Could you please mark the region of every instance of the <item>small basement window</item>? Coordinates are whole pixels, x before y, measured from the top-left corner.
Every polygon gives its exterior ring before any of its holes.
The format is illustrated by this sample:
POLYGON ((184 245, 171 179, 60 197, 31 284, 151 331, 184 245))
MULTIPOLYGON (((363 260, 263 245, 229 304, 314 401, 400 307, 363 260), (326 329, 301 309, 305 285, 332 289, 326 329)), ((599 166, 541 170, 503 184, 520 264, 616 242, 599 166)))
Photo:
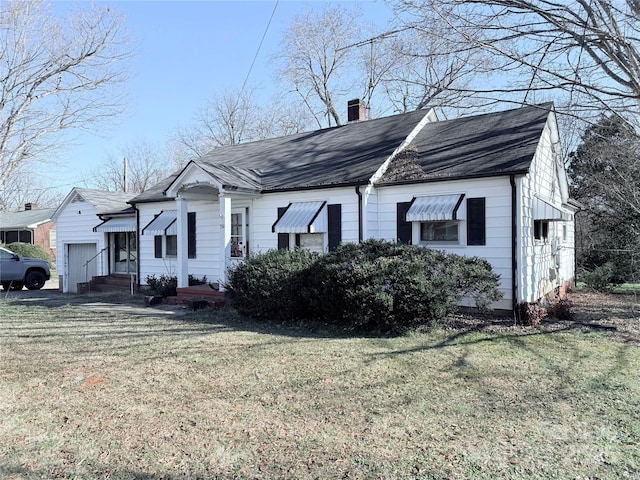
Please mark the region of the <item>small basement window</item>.
POLYGON ((547 240, 548 238, 549 225, 549 221, 545 220, 534 220, 534 238, 537 240, 547 240))
POLYGON ((458 243, 459 239, 459 221, 431 221, 429 222, 422 222, 420 225, 420 240, 423 242, 451 243, 458 243))

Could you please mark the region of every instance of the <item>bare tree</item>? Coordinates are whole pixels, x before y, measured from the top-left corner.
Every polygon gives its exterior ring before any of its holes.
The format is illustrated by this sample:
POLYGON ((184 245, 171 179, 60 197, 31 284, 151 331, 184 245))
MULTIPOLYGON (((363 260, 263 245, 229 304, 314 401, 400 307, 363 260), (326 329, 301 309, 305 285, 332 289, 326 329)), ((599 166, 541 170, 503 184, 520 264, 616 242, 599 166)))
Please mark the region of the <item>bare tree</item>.
POLYGON ((295 107, 280 96, 276 98, 268 105, 262 108, 253 98, 253 90, 242 92, 228 90, 217 94, 210 98, 202 109, 198 112, 189 126, 181 126, 177 128, 169 143, 169 150, 175 166, 183 165, 188 161, 204 155, 218 146, 235 144, 297 133, 305 131, 310 123, 309 114, 305 109, 295 107))
POLYGON ((429 11, 438 13, 451 31, 461 38, 459 51, 475 47, 493 55, 499 68, 495 70, 505 81, 495 77, 493 82, 477 91, 493 98, 510 98, 522 103, 529 103, 558 96, 563 91, 568 113, 582 117, 593 112, 597 117, 603 110, 626 116, 638 126, 640 109, 640 3, 636 0, 430 0, 422 1, 402 0, 395 3, 404 10, 416 13, 429 11))
POLYGON ((35 203, 41 207, 50 208, 56 208, 63 199, 63 195, 57 189, 47 185, 47 179, 40 174, 36 173, 30 169, 24 168, 15 170, 11 176, 6 180, 0 199, 0 211, 18 211, 22 209, 26 203, 35 203))
POLYGON ((487 64, 486 56, 479 50, 457 51, 441 21, 424 17, 418 26, 404 27, 396 37, 388 41, 386 56, 391 58, 388 68, 380 75, 379 82, 383 87, 387 98, 399 113, 431 107, 439 107, 446 109, 469 107, 475 104, 471 83, 479 81, 487 64))
POLYGON ((205 154, 216 147, 224 145, 234 145, 252 139, 254 134, 252 130, 253 118, 256 113, 257 108, 253 103, 251 91, 226 90, 211 97, 196 115, 191 125, 186 127, 179 127, 175 132, 173 140, 184 147, 188 156, 196 158, 205 154))
POLYGON ((88 187, 109 191, 127 191, 133 194, 142 192, 158 183, 172 173, 175 166, 172 161, 166 158, 166 150, 144 139, 139 139, 121 148, 117 153, 110 153, 105 162, 91 172, 83 182, 88 187), (125 184, 125 158, 127 166, 126 185, 125 184))
POLYGON ((357 63, 352 50, 346 47, 361 39, 359 19, 360 13, 354 9, 349 10, 338 6, 327 6, 319 13, 308 11, 296 16, 285 32, 278 58, 280 62, 279 75, 284 82, 291 86, 312 114, 318 126, 322 127, 342 124, 338 99, 353 92, 356 84, 364 85, 364 73, 357 63), (354 82, 354 71, 359 81, 354 82))
POLYGON ((0 10, 0 114, 0 186, 4 185, 20 168, 39 160, 51 158, 61 131, 76 128, 86 129, 95 123, 109 118, 121 111, 121 97, 114 88, 126 78, 125 59, 131 55, 120 16, 112 9, 105 7, 86 8, 72 12, 65 18, 56 17, 44 0, 11 1, 3 0, 0 10))
POLYGON ((270 101, 271 102, 262 108, 252 116, 252 126, 253 136, 252 140, 258 140, 300 133, 308 130, 313 121, 308 110, 299 104, 290 102, 285 98, 279 96, 270 101))

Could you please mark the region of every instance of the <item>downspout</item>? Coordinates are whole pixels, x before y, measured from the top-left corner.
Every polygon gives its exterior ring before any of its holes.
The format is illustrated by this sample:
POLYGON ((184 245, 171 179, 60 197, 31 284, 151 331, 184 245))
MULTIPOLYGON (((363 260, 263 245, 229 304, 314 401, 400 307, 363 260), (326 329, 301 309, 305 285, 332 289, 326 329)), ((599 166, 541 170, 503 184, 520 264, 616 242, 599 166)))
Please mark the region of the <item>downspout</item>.
POLYGON ((137 205, 133 205, 136 212, 136 247, 137 251, 136 274, 136 285, 139 290, 140 284, 141 286, 140 279, 140 257, 141 259, 140 250, 140 228, 139 211, 137 205))
POLYGON ((517 273, 518 267, 516 253, 517 255, 517 217, 516 204, 517 200, 515 174, 510 174, 511 196, 511 226, 512 224, 511 255, 512 281, 512 309, 515 320, 517 301, 517 273))
POLYGON ((363 215, 362 196, 362 192, 360 191, 360 187, 359 185, 355 187, 355 192, 358 197, 358 243, 361 243, 363 239, 363 215))

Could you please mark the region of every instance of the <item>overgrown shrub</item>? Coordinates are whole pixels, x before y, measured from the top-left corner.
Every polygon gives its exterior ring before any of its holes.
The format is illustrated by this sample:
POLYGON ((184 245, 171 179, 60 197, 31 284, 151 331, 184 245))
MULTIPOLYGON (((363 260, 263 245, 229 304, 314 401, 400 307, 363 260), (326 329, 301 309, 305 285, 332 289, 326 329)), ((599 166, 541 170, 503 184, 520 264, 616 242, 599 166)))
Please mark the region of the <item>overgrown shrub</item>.
POLYGON ((549 314, 559 320, 572 320, 574 316, 573 304, 570 300, 566 299, 561 299, 550 306, 548 310, 549 314))
POLYGON ((585 282, 586 286, 594 290, 604 292, 610 291, 614 285, 615 286, 624 283, 624 278, 618 274, 615 264, 612 262, 608 262, 600 266, 596 267, 591 271, 581 275, 581 279, 585 282))
POLYGON ((152 294, 164 297, 173 296, 177 296, 177 276, 163 275, 157 277, 155 275, 148 275, 145 279, 148 288, 152 294))
POLYGON ((531 326, 535 327, 539 325, 542 320, 547 316, 547 310, 537 303, 520 302, 516 306, 516 324, 523 326, 531 326))
POLYGON ((255 317, 282 320, 309 318, 337 325, 348 330, 396 333, 421 325, 431 325, 455 309, 463 296, 475 298, 480 307, 499 300, 502 296, 498 289, 499 277, 491 271, 490 265, 484 260, 456 255, 414 246, 398 245, 373 239, 359 244, 344 244, 334 252, 321 256, 314 255, 302 250, 291 251, 281 250, 255 255, 229 273, 227 286, 234 304, 242 313, 255 317))
POLYGON ((271 250, 264 253, 254 254, 228 272, 226 289, 229 297, 238 311, 254 318, 264 318, 282 321, 305 317, 304 307, 299 294, 304 282, 305 271, 317 260, 318 256, 306 250, 298 249, 293 251, 281 250, 271 250))
POLYGON ((51 265, 52 263, 52 259, 48 252, 45 251, 41 246, 28 243, 18 242, 14 242, 3 246, 7 249, 21 256, 25 257, 42 259, 46 261, 51 265))

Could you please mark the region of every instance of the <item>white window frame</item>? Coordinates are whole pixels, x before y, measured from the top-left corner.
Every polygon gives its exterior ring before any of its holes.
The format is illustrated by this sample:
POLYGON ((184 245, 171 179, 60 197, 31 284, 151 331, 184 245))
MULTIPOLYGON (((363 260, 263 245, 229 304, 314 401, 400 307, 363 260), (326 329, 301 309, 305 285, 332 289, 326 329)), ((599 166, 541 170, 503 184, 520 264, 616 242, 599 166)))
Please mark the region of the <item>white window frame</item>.
POLYGON ((232 218, 231 237, 231 259, 242 259, 246 258, 247 252, 247 229, 246 225, 247 221, 247 215, 246 208, 233 208, 231 211, 232 218), (234 228, 233 219, 235 215, 240 215, 240 233, 234 233, 234 228))
POLYGON ((178 244, 177 235, 164 235, 164 258, 174 259, 177 258, 177 250, 178 244), (175 253, 170 255, 169 250, 169 238, 171 237, 175 237, 175 253))
POLYGON ((419 244, 426 245, 460 245, 462 240, 461 235, 461 230, 462 220, 436 220, 438 221, 416 222, 417 226, 417 237, 419 240, 419 244), (456 240, 427 240, 423 238, 423 225, 434 224, 442 224, 455 224, 457 231, 456 240))

